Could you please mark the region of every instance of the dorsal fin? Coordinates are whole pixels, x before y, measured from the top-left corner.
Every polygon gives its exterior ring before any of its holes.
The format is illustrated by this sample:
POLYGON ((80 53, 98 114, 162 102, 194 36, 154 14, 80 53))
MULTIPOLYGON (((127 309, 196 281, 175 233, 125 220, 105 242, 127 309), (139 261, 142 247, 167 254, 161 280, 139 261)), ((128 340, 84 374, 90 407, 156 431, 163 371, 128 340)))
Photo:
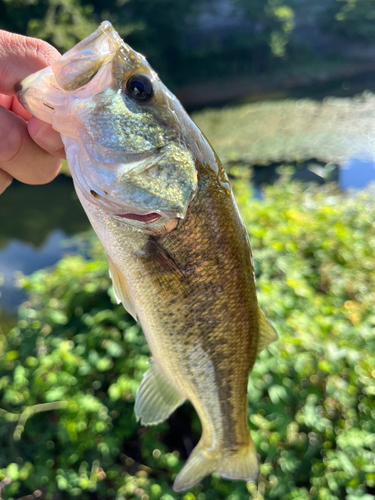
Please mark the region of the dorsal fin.
POLYGON ((257 353, 261 352, 264 349, 270 344, 278 339, 278 335, 276 331, 269 321, 268 321, 263 313, 259 307, 259 333, 258 348, 257 353))
POLYGON ((113 287, 115 295, 118 301, 122 303, 127 312, 137 321, 137 316, 134 304, 130 296, 126 282, 121 272, 108 255, 107 256, 109 267, 110 276, 112 280, 113 287))

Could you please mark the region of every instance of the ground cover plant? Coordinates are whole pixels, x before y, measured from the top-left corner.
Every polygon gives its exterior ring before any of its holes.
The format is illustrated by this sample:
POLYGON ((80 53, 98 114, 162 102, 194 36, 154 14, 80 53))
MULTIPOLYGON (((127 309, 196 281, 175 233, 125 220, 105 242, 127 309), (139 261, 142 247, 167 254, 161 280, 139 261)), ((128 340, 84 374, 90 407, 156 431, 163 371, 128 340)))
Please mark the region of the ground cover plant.
MULTIPOLYGON (((375 493, 375 210, 371 191, 350 195, 339 193, 335 187, 303 186, 284 177, 278 184, 267 188, 262 200, 250 198, 248 179, 235 180, 236 197, 253 245, 260 305, 279 331, 280 340, 261 353, 249 380, 249 423, 259 456, 261 474, 257 483, 230 482, 213 475, 188 492, 177 495, 171 490, 172 481, 200 436, 200 424, 191 405, 185 403, 166 423, 144 429, 136 422, 133 412, 134 397, 149 358, 149 351, 139 327, 114 300, 104 254, 92 234, 82 240, 90 259, 78 255, 65 257, 54 269, 40 271, 20 279, 30 298, 20 309, 17 326, 7 333, 0 330, 0 476, 1 498, 8 500, 21 498, 69 499, 212 500, 278 499, 289 500, 372 500, 375 493)), ((233 169, 232 174, 238 177, 241 169, 233 169)))

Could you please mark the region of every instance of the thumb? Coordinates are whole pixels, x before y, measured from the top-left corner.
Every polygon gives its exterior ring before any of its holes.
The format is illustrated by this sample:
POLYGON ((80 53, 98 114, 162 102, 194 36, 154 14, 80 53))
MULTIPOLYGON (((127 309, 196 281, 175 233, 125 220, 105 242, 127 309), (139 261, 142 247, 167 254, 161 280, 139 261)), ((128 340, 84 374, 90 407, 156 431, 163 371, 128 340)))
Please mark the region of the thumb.
POLYGON ((15 95, 14 86, 25 77, 47 66, 60 57, 59 52, 48 43, 38 39, 27 37, 1 30, 0 31, 0 93, 11 95, 15 95))
POLYGON ((61 137, 59 133, 53 129, 51 125, 47 123, 42 121, 35 117, 32 117, 28 123, 28 130, 29 134, 34 141, 41 147, 49 153, 54 156, 61 158, 65 158, 65 153, 64 146, 62 142, 61 137))

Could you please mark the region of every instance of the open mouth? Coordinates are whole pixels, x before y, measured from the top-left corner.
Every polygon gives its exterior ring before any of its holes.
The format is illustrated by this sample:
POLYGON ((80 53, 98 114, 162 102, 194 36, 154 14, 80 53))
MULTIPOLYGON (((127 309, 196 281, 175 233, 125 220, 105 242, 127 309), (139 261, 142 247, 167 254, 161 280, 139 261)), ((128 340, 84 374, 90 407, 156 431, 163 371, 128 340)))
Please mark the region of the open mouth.
POLYGON ((145 215, 129 213, 127 214, 115 214, 117 218, 118 217, 124 218, 137 221, 146 223, 151 222, 153 222, 163 217, 159 214, 155 213, 143 214, 145 215))

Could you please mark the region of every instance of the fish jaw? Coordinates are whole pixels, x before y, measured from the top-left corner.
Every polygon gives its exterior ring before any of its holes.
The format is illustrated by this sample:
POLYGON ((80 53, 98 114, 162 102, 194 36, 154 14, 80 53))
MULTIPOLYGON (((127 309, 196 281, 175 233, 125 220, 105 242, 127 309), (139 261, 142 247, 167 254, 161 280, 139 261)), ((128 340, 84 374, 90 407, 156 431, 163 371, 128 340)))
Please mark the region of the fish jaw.
POLYGON ((186 115, 174 97, 165 88, 143 57, 126 45, 108 22, 104 22, 94 33, 75 46, 50 66, 23 80, 17 87, 17 95, 24 107, 37 117, 51 124, 54 129, 61 133, 72 175, 83 196, 111 215, 121 217, 133 225, 141 222, 135 216, 143 217, 154 213, 165 219, 179 219, 185 217, 189 204, 194 197, 198 181, 194 154, 191 147, 182 140, 183 132, 178 114, 186 115), (146 105, 134 103, 124 91, 124 81, 135 72, 147 76, 154 88, 155 102, 146 105), (127 219, 125 214, 130 214, 131 218, 127 219))
POLYGON ((66 152, 67 161, 73 178, 76 190, 80 193, 81 202, 85 199, 90 205, 95 205, 102 211, 114 218, 137 228, 159 233, 173 229, 178 220, 185 218, 190 202, 194 196, 197 183, 197 176, 194 170, 190 181, 189 176, 189 169, 194 167, 190 152, 186 153, 191 163, 186 163, 185 171, 175 171, 174 177, 172 167, 169 176, 169 183, 174 181, 176 196, 167 197, 153 188, 151 181, 154 175, 162 176, 163 172, 158 171, 167 161, 168 154, 162 152, 151 154, 133 155, 134 160, 126 164, 113 164, 95 163, 95 168, 89 168, 91 160, 86 151, 82 151, 74 140, 62 136, 66 152), (179 184, 177 175, 185 175, 185 183, 179 184), (151 214, 155 214, 159 217, 147 217, 151 214), (137 169, 141 172, 132 172, 137 169))
POLYGON ((40 119, 51 124, 53 123, 53 113, 56 108, 66 108, 66 98, 63 92, 56 86, 54 87, 54 75, 50 66, 29 76, 15 86, 18 99, 25 108, 40 119), (46 93, 48 89, 48 99, 46 99, 46 93), (54 88, 53 92, 49 90, 54 88))

